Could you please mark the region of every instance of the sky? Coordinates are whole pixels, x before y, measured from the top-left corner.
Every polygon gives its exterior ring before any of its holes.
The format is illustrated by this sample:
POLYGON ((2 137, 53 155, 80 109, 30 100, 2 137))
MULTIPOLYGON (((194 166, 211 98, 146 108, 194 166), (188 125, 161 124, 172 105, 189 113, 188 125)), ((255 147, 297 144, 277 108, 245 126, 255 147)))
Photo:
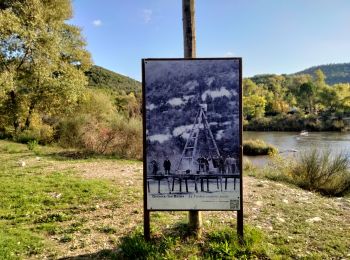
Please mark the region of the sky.
MULTIPOLYGON (((243 78, 264 73, 287 74, 296 72, 312 66, 324 64, 350 62, 350 0, 345 0, 195 0, 195 11, 197 47, 197 57, 243 57, 243 78)), ((73 0, 74 17, 68 22, 80 27, 87 42, 87 48, 91 53, 94 64, 141 81, 141 58, 183 58, 182 0, 73 0)))

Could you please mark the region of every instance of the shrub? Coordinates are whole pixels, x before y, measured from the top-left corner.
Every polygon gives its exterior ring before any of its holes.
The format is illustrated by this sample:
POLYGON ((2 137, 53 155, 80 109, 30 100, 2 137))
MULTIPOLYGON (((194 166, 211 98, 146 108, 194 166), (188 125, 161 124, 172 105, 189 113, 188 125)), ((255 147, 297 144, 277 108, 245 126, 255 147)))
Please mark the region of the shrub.
POLYGON ((350 189, 350 159, 346 153, 340 153, 335 155, 331 155, 330 149, 322 153, 314 147, 312 150, 302 153, 294 168, 292 170, 293 177, 295 178, 296 184, 305 189, 314 191, 318 191, 324 194, 331 195, 341 195, 350 189))
POLYGON ((84 104, 75 112, 75 117, 67 118, 61 121, 58 134, 60 144, 65 147, 72 147, 82 149, 90 153, 109 155, 113 155, 122 158, 142 159, 142 132, 141 119, 137 117, 128 118, 127 116, 120 114, 113 109, 113 104, 109 97, 102 93, 98 93, 95 97, 87 97, 84 104))
POLYGON ((35 125, 17 134, 14 139, 18 142, 26 144, 29 142, 34 141, 41 144, 47 144, 52 142, 53 141, 54 131, 52 127, 46 124, 40 123, 42 124, 35 125))
POLYGON ((34 151, 37 147, 38 146, 38 142, 36 140, 32 140, 27 143, 27 147, 30 151, 34 151))
POLYGON ((243 158, 243 171, 251 171, 255 169, 255 167, 251 161, 247 158, 243 158))
POLYGON ((259 155, 275 155, 278 153, 278 149, 275 147, 269 144, 267 144, 263 141, 258 139, 254 140, 248 140, 243 142, 243 154, 246 155, 254 155, 252 156, 259 155))

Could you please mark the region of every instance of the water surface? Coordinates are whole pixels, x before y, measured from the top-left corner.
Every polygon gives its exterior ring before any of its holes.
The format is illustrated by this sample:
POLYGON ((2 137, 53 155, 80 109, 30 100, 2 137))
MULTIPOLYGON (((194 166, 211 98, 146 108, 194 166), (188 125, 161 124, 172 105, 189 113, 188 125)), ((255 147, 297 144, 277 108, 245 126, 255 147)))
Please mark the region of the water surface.
MULTIPOLYGON (((309 132, 307 136, 300 136, 300 132, 261 132, 245 131, 243 134, 243 140, 254 139, 260 139, 264 141, 277 147, 281 155, 296 155, 301 152, 315 147, 321 151, 326 151, 324 150, 330 149, 333 154, 336 154, 342 152, 346 153, 350 158, 350 132, 309 132)), ((249 156, 248 158, 253 161, 254 164, 260 165, 265 164, 268 158, 267 156, 254 156, 256 157, 249 156)))

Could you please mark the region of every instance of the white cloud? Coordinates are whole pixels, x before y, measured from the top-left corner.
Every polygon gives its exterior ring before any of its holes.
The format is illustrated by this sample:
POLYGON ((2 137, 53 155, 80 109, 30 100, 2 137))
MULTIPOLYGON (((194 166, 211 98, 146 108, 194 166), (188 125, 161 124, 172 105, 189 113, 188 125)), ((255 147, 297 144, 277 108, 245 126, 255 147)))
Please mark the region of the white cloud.
POLYGON ((214 82, 215 78, 214 77, 210 77, 205 79, 206 84, 210 87, 213 82, 214 82))
POLYGON ((183 96, 183 99, 187 101, 195 97, 195 95, 187 95, 183 96))
POLYGON ((198 85, 199 87, 199 82, 198 84, 197 80, 192 80, 194 81, 188 81, 184 86, 184 88, 189 88, 187 89, 192 90, 195 89, 198 85))
POLYGON ((231 125, 232 123, 232 121, 226 121, 221 124, 226 126, 227 125, 231 125))
POLYGON ((225 53, 225 57, 233 57, 234 55, 235 54, 230 51, 229 51, 225 53))
POLYGON ((102 25, 102 21, 98 19, 96 20, 95 20, 91 23, 96 27, 98 27, 102 25))
POLYGON ((152 142, 156 142, 157 141, 162 144, 164 142, 169 140, 172 136, 169 134, 154 134, 156 135, 152 135, 147 138, 152 142))
POLYGON ((153 12, 151 9, 143 9, 142 12, 142 14, 144 22, 145 23, 147 24, 148 23, 152 20, 152 16, 153 12))
POLYGON ((148 105, 147 104, 146 109, 151 110, 152 110, 158 107, 152 103, 148 105))
POLYGON ((173 98, 167 101, 167 104, 168 102, 171 106, 175 107, 173 106, 180 106, 186 103, 185 101, 184 101, 180 98, 173 98))
POLYGON ((216 134, 215 140, 216 139, 217 140, 221 140, 223 138, 224 134, 224 130, 219 130, 216 134))
POLYGON ((181 135, 183 136, 185 134, 187 136, 191 130, 193 126, 194 125, 184 125, 176 127, 175 127, 173 131, 173 136, 176 137, 181 135))
POLYGON ((204 102, 207 96, 209 96, 213 98, 216 98, 225 96, 229 98, 232 95, 229 90, 228 90, 224 87, 222 87, 218 90, 207 90, 203 93, 201 97, 204 102))

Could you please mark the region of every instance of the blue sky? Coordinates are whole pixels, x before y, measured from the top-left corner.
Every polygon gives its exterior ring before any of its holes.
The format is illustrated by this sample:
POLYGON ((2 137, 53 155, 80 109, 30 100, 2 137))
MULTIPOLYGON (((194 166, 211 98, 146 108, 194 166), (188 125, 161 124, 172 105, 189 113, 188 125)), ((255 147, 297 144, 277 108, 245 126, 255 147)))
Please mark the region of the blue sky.
MULTIPOLYGON (((243 77, 266 73, 293 73, 311 66, 331 63, 350 62, 350 0, 196 0, 197 57, 225 57, 230 56, 243 58, 243 77)), ((141 79, 141 58, 164 58, 183 57, 183 45, 181 0, 73 0, 74 17, 69 22, 82 28, 82 32, 86 39, 95 64, 139 80, 141 79)))

